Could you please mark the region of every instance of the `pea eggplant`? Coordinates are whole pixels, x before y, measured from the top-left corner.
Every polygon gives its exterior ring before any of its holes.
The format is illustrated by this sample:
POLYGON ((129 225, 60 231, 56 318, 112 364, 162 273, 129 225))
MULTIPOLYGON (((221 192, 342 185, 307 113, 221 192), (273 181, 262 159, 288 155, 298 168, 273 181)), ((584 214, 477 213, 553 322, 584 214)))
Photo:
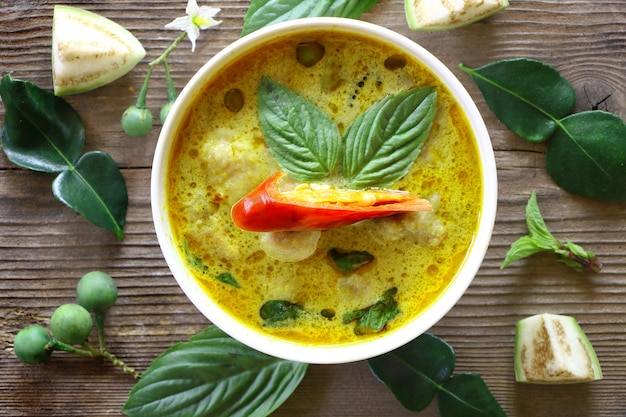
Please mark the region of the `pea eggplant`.
POLYGON ((312 184, 303 183, 285 190, 281 189, 279 183, 287 174, 280 171, 271 176, 232 206, 231 215, 234 222, 240 229, 257 232, 299 231, 312 230, 325 230, 344 226, 364 220, 389 216, 396 214, 417 211, 427 211, 433 209, 428 201, 408 192, 395 190, 377 189, 356 190, 336 188, 330 185, 316 186, 312 184))

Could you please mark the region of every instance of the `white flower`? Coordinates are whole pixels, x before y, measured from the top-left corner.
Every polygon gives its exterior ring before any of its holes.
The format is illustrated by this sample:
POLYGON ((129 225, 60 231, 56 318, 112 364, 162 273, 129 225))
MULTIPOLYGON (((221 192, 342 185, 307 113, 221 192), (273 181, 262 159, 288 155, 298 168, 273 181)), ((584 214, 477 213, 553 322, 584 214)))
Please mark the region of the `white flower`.
POLYGON ((169 29, 178 29, 186 32, 192 44, 192 52, 195 51, 196 40, 199 38, 200 30, 204 30, 222 23, 213 18, 220 12, 219 8, 208 6, 198 6, 196 0, 189 0, 186 9, 187 16, 179 17, 170 23, 164 26, 169 29))

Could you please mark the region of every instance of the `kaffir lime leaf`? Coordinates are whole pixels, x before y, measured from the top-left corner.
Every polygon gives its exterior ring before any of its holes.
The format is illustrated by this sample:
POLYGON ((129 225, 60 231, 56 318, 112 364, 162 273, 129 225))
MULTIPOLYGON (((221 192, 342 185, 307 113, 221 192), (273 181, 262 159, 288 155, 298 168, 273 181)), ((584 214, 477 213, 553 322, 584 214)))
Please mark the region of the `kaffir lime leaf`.
POLYGON ((541 384, 559 384, 588 382, 602 379, 602 374, 598 359, 592 346, 587 337, 577 322, 573 317, 553 314, 543 313, 519 321, 516 326, 515 355, 515 371, 516 381, 541 384))
POLYGON ((74 7, 55 4, 53 18, 52 43, 52 67, 54 90, 55 95, 64 95, 85 92, 96 88, 115 80, 129 72, 146 54, 145 50, 139 41, 127 30, 118 24, 100 15, 74 7))
POLYGON ((451 29, 469 24, 485 18, 493 14, 506 8, 509 4, 508 0, 405 0, 405 13, 409 27, 413 30, 433 31, 451 29))

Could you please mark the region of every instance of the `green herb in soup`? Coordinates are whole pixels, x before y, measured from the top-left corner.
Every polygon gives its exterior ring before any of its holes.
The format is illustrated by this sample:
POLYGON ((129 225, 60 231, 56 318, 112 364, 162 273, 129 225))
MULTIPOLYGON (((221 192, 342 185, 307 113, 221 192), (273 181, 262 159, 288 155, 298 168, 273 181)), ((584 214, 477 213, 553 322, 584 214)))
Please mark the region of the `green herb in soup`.
MULTIPOLYGON (((479 220, 483 190, 475 139, 461 108, 441 82, 426 68, 394 47, 374 39, 336 32, 316 32, 301 36, 282 37, 237 59, 199 91, 178 133, 170 158, 167 191, 168 214, 182 253, 193 253, 207 270, 189 268, 208 295, 234 317, 250 327, 286 340, 324 345, 351 343, 403 326, 430 306, 451 283, 469 250, 479 220), (336 128, 341 138, 338 161, 363 143, 356 135, 348 146, 349 131, 364 113, 388 97, 424 87, 437 93, 432 123, 418 154, 404 173, 385 186, 392 190, 426 198, 430 211, 409 212, 324 230, 265 232, 244 231, 233 223, 230 208, 245 195, 282 169, 268 145, 259 119, 258 90, 264 76, 281 84, 323 112, 336 128), (213 279, 227 271, 240 288, 213 279), (304 53, 316 56, 303 59, 302 42, 318 46, 304 53), (360 316, 343 322, 357 311, 360 316), (234 90, 242 95, 233 99, 234 90)), ((342 175, 343 164, 338 164, 333 172, 342 175)))

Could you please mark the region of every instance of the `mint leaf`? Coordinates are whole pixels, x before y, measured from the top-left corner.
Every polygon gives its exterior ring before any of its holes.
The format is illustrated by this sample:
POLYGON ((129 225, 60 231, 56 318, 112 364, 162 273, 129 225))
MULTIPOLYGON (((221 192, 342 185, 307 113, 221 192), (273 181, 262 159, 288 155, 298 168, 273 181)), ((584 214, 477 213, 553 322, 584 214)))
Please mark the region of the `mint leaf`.
POLYGON ((241 37, 263 27, 277 23, 298 18, 323 16, 336 17, 357 18, 370 9, 379 1, 377 0, 251 0, 249 8, 244 18, 244 24, 241 37))
POLYGON ((388 186, 403 177, 408 171, 419 154, 431 128, 436 110, 437 93, 431 86, 408 90, 394 95, 389 95, 362 113, 348 128, 342 137, 345 143, 341 174, 347 179, 349 187, 357 189, 388 186))
POLYGON ((83 155, 75 165, 59 174, 52 184, 53 193, 56 198, 98 226, 115 232, 119 241, 123 239, 123 231, 128 203, 127 189, 124 178, 113 160, 108 154, 96 150, 83 155))
POLYGON ((215 326, 211 326, 188 341, 177 343, 155 359, 132 390, 122 410, 128 417, 199 417, 203 416, 220 417, 266 417, 278 408, 292 393, 305 375, 308 365, 275 358, 256 351, 231 338, 215 326))
POLYGON ((260 81, 258 98, 260 125, 268 145, 274 157, 283 170, 296 179, 303 182, 309 182, 322 179, 328 176, 338 163, 341 145, 339 130, 329 116, 311 102, 303 98, 285 86, 264 76, 260 81))
POLYGON ((520 59, 504 60, 491 63, 476 69, 471 69, 461 64, 459 68, 468 73, 480 90, 492 112, 512 131, 518 135, 530 141, 537 142, 546 140, 554 133, 557 127, 557 120, 571 113, 575 104, 575 93, 570 83, 551 67, 538 61, 521 58, 520 59))

